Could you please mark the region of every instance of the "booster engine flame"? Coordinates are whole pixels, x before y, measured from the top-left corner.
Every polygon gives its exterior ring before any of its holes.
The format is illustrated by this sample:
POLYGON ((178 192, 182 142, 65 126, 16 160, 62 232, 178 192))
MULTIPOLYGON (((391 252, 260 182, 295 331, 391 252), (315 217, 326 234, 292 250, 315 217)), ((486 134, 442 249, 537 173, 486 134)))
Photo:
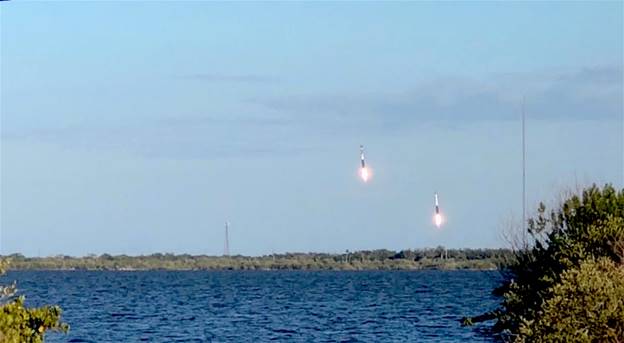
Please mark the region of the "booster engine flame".
POLYGON ((434 222, 437 228, 440 228, 443 222, 443 218, 441 214, 440 213, 436 213, 434 216, 434 222))
POLYGON ((367 182, 369 178, 370 177, 368 168, 366 167, 364 167, 360 169, 360 176, 364 182, 367 182))

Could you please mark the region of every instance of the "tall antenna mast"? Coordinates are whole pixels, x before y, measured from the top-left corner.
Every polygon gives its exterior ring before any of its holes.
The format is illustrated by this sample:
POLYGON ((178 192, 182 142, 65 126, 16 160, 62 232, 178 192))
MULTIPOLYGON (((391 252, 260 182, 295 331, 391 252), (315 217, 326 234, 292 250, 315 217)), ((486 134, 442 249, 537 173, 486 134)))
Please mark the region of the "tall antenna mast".
POLYGON ((229 244, 229 223, 227 220, 225 223, 225 235, 224 252, 224 256, 228 256, 230 255, 229 244))
POLYGON ((526 119, 525 110, 525 98, 523 95, 522 101, 522 105, 521 110, 522 108, 522 226, 523 232, 526 232, 526 136, 525 123, 526 119))

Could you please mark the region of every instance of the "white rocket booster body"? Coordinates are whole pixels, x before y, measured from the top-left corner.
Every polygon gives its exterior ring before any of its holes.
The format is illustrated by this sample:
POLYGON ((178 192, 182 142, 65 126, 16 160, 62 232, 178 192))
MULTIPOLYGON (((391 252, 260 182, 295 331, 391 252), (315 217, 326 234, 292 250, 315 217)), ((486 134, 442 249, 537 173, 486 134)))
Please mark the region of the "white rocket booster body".
POLYGON ((435 214, 439 214, 440 213, 439 208, 439 203, 437 191, 434 195, 435 205, 435 214))
POLYGON ((365 163, 364 149, 363 145, 360 145, 360 151, 361 163, 361 167, 362 169, 366 168, 365 163))

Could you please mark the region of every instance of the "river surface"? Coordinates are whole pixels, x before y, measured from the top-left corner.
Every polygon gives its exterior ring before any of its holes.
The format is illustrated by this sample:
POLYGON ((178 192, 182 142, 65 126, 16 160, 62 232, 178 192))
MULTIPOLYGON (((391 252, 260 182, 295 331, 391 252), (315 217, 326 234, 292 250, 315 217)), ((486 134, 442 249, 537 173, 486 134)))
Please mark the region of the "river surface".
POLYGON ((0 284, 16 280, 20 292, 26 295, 26 305, 59 304, 63 309, 63 319, 72 326, 68 335, 53 333, 46 335, 46 342, 259 342, 275 341, 304 342, 455 342, 488 341, 476 328, 460 327, 459 320, 466 315, 476 315, 496 307, 498 301, 490 292, 500 280, 499 272, 473 271, 378 271, 354 272, 330 271, 194 271, 182 272, 160 271, 131 272, 83 271, 12 271, 0 278, 0 284))

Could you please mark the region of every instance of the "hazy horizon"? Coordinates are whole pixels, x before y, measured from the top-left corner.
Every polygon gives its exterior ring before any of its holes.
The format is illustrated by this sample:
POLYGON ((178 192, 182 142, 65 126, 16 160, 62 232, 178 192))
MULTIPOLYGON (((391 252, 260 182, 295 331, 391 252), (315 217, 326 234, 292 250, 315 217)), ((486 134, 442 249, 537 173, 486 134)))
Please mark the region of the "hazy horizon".
POLYGON ((43 3, 10 1, 0 3, 0 123, 1 139, 0 254, 21 253, 28 256, 176 253, 222 255, 224 244, 224 221, 230 221, 230 253, 254 256, 292 251, 339 253, 349 250, 404 249, 443 246, 450 248, 505 248, 500 232, 508 223, 521 224, 521 103, 525 97, 527 125, 527 206, 531 214, 539 201, 555 202, 562 190, 595 183, 624 187, 624 2, 579 3, 532 2, 522 3, 215 3, 131 2, 43 3), (359 145, 363 144, 374 177, 365 185, 358 177, 359 145), (447 221, 440 231, 432 222, 434 192, 438 192, 447 221))

